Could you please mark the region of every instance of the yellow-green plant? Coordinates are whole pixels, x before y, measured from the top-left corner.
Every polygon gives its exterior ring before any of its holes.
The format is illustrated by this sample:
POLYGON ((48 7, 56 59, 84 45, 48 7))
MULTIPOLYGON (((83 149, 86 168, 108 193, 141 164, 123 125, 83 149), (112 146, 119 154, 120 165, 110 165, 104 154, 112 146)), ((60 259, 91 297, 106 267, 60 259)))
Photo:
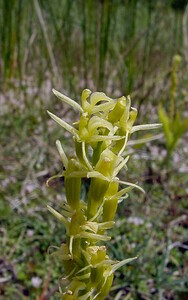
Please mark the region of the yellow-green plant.
POLYGON ((167 162, 171 158, 172 154, 175 149, 177 145, 179 140, 186 131, 188 128, 188 117, 184 117, 182 111, 177 109, 176 98, 178 82, 178 71, 179 65, 181 61, 181 57, 179 55, 175 55, 173 58, 172 68, 171 75, 170 101, 169 109, 166 112, 166 110, 162 104, 160 104, 159 109, 159 119, 163 126, 163 129, 165 138, 167 153, 167 162))
POLYGON ((108 255, 106 247, 102 243, 111 239, 106 231, 114 226, 114 218, 118 203, 133 187, 143 190, 135 184, 120 180, 118 176, 121 169, 126 167, 129 157, 124 155, 129 137, 135 132, 139 130, 154 129, 159 127, 159 124, 141 125, 134 126, 137 115, 137 110, 131 107, 130 97, 122 97, 114 100, 108 97, 103 92, 95 92, 85 89, 82 94, 82 100, 81 105, 53 89, 54 94, 61 100, 69 104, 80 113, 79 119, 71 125, 49 112, 50 117, 70 133, 73 137, 75 149, 68 158, 61 145, 60 141, 55 142, 65 169, 59 176, 63 176, 65 188, 66 200, 62 200, 62 207, 60 212, 56 211, 52 207, 48 206, 49 211, 66 227, 66 243, 63 243, 56 252, 61 260, 64 269, 65 277, 61 279, 69 282, 64 290, 60 289, 60 299, 65 300, 89 300, 93 299, 100 300, 104 299, 108 293, 112 284, 114 273, 116 269, 132 261, 135 257, 126 259, 120 262, 111 260, 108 255), (81 186, 83 178, 90 178, 90 184, 86 199, 82 199, 81 194, 81 186), (119 186, 123 186, 122 190, 119 186))

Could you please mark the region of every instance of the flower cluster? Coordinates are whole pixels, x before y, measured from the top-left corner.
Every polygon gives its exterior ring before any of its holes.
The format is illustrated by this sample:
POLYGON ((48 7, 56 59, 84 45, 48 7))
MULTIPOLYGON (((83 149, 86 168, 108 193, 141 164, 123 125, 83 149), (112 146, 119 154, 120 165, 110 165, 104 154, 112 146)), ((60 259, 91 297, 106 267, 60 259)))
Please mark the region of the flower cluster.
POLYGON ((60 296, 62 300, 89 300, 93 299, 100 300, 104 299, 108 293, 112 284, 114 271, 123 265, 135 259, 135 258, 126 259, 120 262, 111 260, 106 253, 106 246, 96 245, 101 241, 108 241, 110 238, 106 231, 114 226, 114 218, 117 208, 118 202, 134 187, 142 189, 135 184, 120 180, 118 176, 121 169, 126 167, 129 157, 124 155, 128 140, 131 134, 139 130, 152 129, 158 128, 160 124, 155 124, 135 126, 134 123, 137 116, 137 110, 131 107, 130 97, 122 97, 114 100, 108 97, 102 92, 93 92, 85 88, 82 94, 82 100, 81 105, 53 89, 54 94, 61 100, 69 104, 80 113, 80 117, 78 121, 70 125, 55 115, 49 112, 50 117, 56 121, 62 127, 72 134, 75 147, 75 153, 71 153, 71 158, 67 157, 61 145, 60 141, 55 142, 65 169, 61 175, 64 179, 66 197, 66 201, 62 201, 62 208, 61 213, 48 206, 49 211, 56 216, 59 221, 63 223, 66 228, 67 237, 66 244, 62 244, 56 253, 61 258, 66 276, 63 280, 68 280, 69 283, 65 291, 61 291, 60 296), (81 192, 82 180, 85 178, 90 178, 90 184, 86 199, 81 199, 81 192), (120 185, 125 186, 120 190, 120 185))

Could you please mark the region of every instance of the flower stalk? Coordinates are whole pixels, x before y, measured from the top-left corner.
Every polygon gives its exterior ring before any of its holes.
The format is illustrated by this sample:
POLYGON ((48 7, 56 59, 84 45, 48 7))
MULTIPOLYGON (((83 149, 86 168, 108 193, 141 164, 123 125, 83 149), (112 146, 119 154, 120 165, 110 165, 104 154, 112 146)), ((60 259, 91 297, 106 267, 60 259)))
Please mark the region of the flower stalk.
MULTIPOLYGON (((103 300, 109 292, 113 281, 114 272, 120 267, 136 259, 136 257, 126 259, 120 262, 111 260, 107 254, 107 250, 103 242, 110 240, 107 230, 114 226, 114 218, 118 204, 127 194, 134 187, 142 189, 135 184, 120 180, 118 175, 122 168, 126 168, 129 157, 124 154, 126 149, 128 140, 135 131, 141 130, 154 129, 158 128, 161 124, 138 125, 134 126, 137 114, 137 110, 131 107, 131 102, 130 97, 122 97, 114 100, 108 97, 103 92, 97 92, 93 93, 89 90, 84 90, 82 94, 81 105, 68 97, 53 89, 54 94, 62 101, 69 104, 81 114, 77 123, 69 124, 50 112, 48 112, 51 118, 73 136, 75 148, 70 157, 66 155, 59 140, 56 143, 65 170, 61 174, 64 178, 66 200, 62 202, 62 207, 61 212, 55 210, 48 205, 48 210, 66 227, 66 242, 59 247, 55 254, 61 259, 66 277, 61 280, 62 283, 68 280, 68 285, 60 290, 60 300, 103 300), (82 182, 84 178, 90 178, 90 184, 88 192, 85 199, 82 199, 81 190, 82 182), (121 189, 119 185, 124 185, 125 187, 121 189)), ((52 179, 57 177, 53 175, 52 179)))

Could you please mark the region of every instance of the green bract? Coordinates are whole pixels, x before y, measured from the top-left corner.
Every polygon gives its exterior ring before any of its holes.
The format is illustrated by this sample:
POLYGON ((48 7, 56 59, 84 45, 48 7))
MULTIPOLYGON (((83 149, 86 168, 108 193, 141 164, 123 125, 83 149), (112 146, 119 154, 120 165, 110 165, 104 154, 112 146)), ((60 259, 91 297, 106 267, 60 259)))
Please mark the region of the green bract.
POLYGON ((106 247, 97 244, 111 239, 106 231, 114 226, 114 217, 118 203, 133 187, 143 190, 135 184, 119 180, 118 175, 121 169, 126 167, 129 157, 124 155, 129 137, 134 131, 159 128, 160 124, 154 124, 134 126, 137 114, 137 110, 131 107, 131 102, 129 97, 122 97, 114 100, 108 97, 103 92, 97 92, 93 93, 89 90, 84 90, 82 94, 81 105, 53 89, 54 94, 61 100, 72 106, 80 115, 79 120, 73 124, 69 124, 50 112, 47 113, 61 126, 72 134, 75 146, 75 151, 69 156, 72 158, 67 157, 59 140, 56 144, 65 169, 62 174, 57 176, 63 176, 65 185, 66 201, 62 201, 62 208, 61 213, 48 206, 49 211, 66 227, 67 235, 66 244, 62 244, 56 253, 60 258, 64 268, 65 276, 61 282, 68 280, 70 284, 62 291, 60 287, 60 299, 65 300, 75 299, 76 300, 89 300, 93 299, 102 300, 106 297, 111 287, 115 270, 137 258, 128 258, 121 262, 111 260, 106 253, 106 247), (90 184, 86 199, 81 199, 81 186, 83 178, 90 178, 90 184), (120 184, 126 186, 120 190, 120 184))

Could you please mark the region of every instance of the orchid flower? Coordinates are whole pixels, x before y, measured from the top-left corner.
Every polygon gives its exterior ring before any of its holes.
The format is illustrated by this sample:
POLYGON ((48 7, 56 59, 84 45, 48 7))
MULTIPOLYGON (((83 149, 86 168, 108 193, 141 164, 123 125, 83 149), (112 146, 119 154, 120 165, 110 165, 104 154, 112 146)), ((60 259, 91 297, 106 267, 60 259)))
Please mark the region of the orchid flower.
POLYGON ((60 300, 103 300, 110 290, 113 280, 114 273, 117 269, 130 262, 136 259, 136 257, 126 259, 120 262, 111 260, 107 254, 105 245, 97 245, 98 242, 104 242, 112 239, 106 232, 115 225, 114 218, 118 204, 133 188, 137 188, 143 192, 145 191, 135 183, 128 182, 119 178, 118 175, 123 168, 127 168, 129 157, 124 154, 126 150, 130 136, 140 130, 156 129, 160 127, 160 124, 139 125, 134 125, 137 115, 137 110, 131 106, 131 102, 130 97, 121 97, 117 99, 112 99, 101 92, 92 92, 86 88, 82 93, 81 105, 70 98, 53 89, 53 93, 64 103, 68 104, 79 113, 79 119, 71 125, 54 114, 48 111, 49 116, 65 130, 71 134, 74 141, 75 149, 71 155, 66 154, 59 139, 56 144, 64 169, 60 174, 51 177, 48 182, 58 177, 64 177, 65 192, 66 200, 62 200, 62 207, 57 211, 48 204, 47 209, 66 227, 66 243, 63 244, 52 254, 58 256, 64 268, 65 277, 62 278, 61 282, 69 281, 69 284, 60 289, 60 300), (90 184, 86 199, 82 199, 81 192, 82 182, 84 178, 90 178, 90 184))

